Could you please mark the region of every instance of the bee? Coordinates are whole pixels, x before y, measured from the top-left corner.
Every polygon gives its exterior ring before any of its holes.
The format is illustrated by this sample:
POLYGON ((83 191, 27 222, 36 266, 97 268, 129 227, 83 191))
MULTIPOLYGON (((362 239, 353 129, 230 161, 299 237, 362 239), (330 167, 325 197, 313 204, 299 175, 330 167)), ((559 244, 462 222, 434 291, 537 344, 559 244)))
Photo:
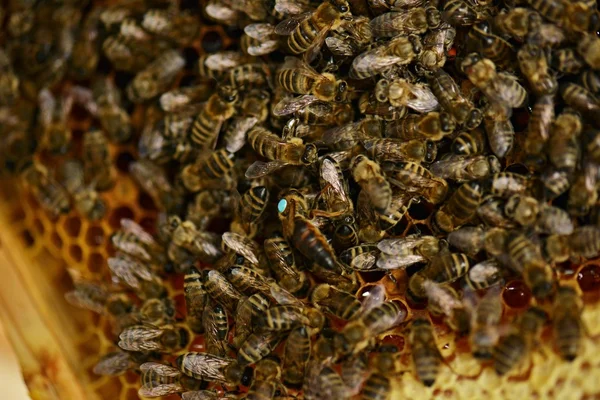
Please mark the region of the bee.
POLYGON ((373 32, 371 27, 369 18, 365 16, 356 16, 350 21, 345 21, 336 31, 332 31, 325 41, 328 48, 334 55, 341 57, 352 57, 357 55, 367 47, 373 41, 373 32))
POLYGON ((116 173, 113 166, 109 149, 109 144, 107 138, 101 130, 88 130, 83 137, 83 152, 82 156, 86 181, 94 182, 97 190, 103 191, 108 189, 114 185, 115 177, 116 173))
POLYGON ((342 251, 350 247, 357 245, 359 241, 355 218, 351 215, 348 215, 340 220, 334 222, 334 231, 332 241, 333 248, 337 251, 342 251))
POLYGON ((351 166, 353 178, 361 187, 365 192, 376 211, 383 213, 387 210, 391 203, 392 191, 389 183, 382 173, 379 164, 362 155, 357 155, 351 162, 351 166))
POLYGON ((419 262, 428 261, 439 253, 440 249, 440 244, 438 239, 432 236, 422 236, 416 235, 409 235, 403 238, 382 239, 376 246, 382 253, 377 260, 377 266, 385 270, 403 268, 419 262))
POLYGON ((349 357, 342 361, 340 376, 348 388, 353 392, 355 392, 359 390, 366 378, 367 373, 369 369, 368 360, 366 352, 361 352, 349 357))
POLYGON ((418 7, 405 10, 386 13, 380 15, 371 20, 370 25, 374 35, 377 37, 395 37, 400 35, 419 34, 424 34, 427 30, 438 28, 441 23, 441 14, 434 6, 427 7, 418 7))
POLYGON ((95 365, 93 369, 94 374, 104 376, 118 376, 138 366, 136 359, 137 357, 130 353, 121 350, 117 350, 104 355, 95 365))
POLYGON ((139 311, 141 322, 157 326, 163 326, 175 322, 175 304, 173 300, 169 298, 163 298, 161 299, 155 298, 145 300, 139 311))
POLYGON ((550 136, 550 132, 551 124, 553 123, 555 114, 554 109, 554 96, 550 95, 546 95, 538 98, 532 110, 527 129, 524 147, 527 154, 533 156, 539 155, 542 153, 545 144, 548 140, 550 136))
POLYGON ((475 4, 462 0, 450 0, 444 4, 442 14, 442 20, 454 26, 465 26, 472 25, 488 16, 487 10, 481 10, 475 7, 475 4))
POLYGON ((571 48, 567 48, 565 49, 559 49, 555 50, 552 54, 552 66, 561 73, 568 75, 574 75, 580 73, 585 67, 585 63, 583 59, 577 54, 575 49, 571 48))
POLYGON ((227 311, 220 304, 210 303, 204 307, 202 318, 202 323, 204 335, 206 352, 215 356, 224 357, 227 353, 228 345, 229 324, 227 311))
POLYGON ((418 318, 412 321, 410 329, 409 341, 411 348, 412 357, 417 376, 424 385, 429 387, 433 385, 436 379, 441 364, 443 359, 436 342, 435 337, 434 330, 429 320, 425 318, 418 318))
MULTIPOLYGON (((569 175, 567 171, 559 171, 551 168, 542 172, 541 180, 544 187, 545 194, 549 199, 553 199, 568 191, 572 184, 577 187, 577 181, 573 182, 574 178, 569 175)), ((581 175, 580 185, 585 188, 585 179, 581 175)), ((589 201, 589 196, 587 200, 583 202, 586 203, 589 201)), ((591 194, 593 198, 594 191, 591 194)), ((584 210, 584 214, 588 212, 584 210)))
POLYGON ((161 94, 159 101, 161 107, 164 111, 173 112, 183 111, 192 104, 205 101, 207 100, 211 93, 211 84, 204 82, 200 82, 200 83, 193 85, 174 89, 161 94))
POLYGON ((165 289, 161 279, 153 273, 149 266, 144 265, 141 261, 125 253, 117 252, 115 256, 108 259, 108 265, 111 275, 114 279, 124 283, 128 286, 133 289, 141 296, 145 298, 159 297, 164 294, 165 289))
POLYGON ((542 47, 550 47, 555 49, 563 44, 567 41, 567 37, 566 33, 563 29, 552 23, 534 24, 534 29, 530 30, 529 34, 526 39, 529 44, 542 47))
POLYGON ((416 300, 422 299, 426 298, 426 292, 423 284, 429 280, 440 284, 453 282, 459 279, 467 273, 470 267, 470 262, 467 256, 462 253, 457 253, 441 252, 437 256, 433 257, 427 266, 422 270, 411 276, 408 282, 407 295, 416 300))
POLYGON ((283 373, 283 379, 286 384, 291 385, 301 385, 305 377, 307 364, 311 355, 311 342, 308 327, 301 325, 293 329, 288 336, 284 350, 283 373))
POLYGON ((473 290, 482 290, 501 284, 504 280, 502 269, 496 260, 492 259, 488 259, 474 265, 470 268, 465 278, 466 285, 473 290))
POLYGON ((461 68, 470 80, 489 100, 511 108, 517 108, 523 106, 527 99, 527 92, 517 81, 516 77, 506 72, 496 72, 496 66, 493 61, 487 58, 483 58, 474 52, 465 57, 461 64, 461 68))
POLYGON ((142 385, 138 392, 140 396, 151 397, 158 397, 190 390, 195 390, 200 389, 201 381, 190 378, 184 375, 176 368, 163 364, 152 362, 146 362, 140 366, 142 373, 141 381, 142 385))
POLYGON ((487 145, 487 141, 483 131, 480 129, 476 129, 469 131, 461 131, 453 140, 451 147, 452 152, 457 155, 464 156, 473 156, 482 154, 485 150, 487 145))
POLYGON ((191 267, 185 275, 184 280, 184 292, 186 308, 186 322, 193 332, 200 333, 203 331, 202 319, 204 310, 208 300, 208 294, 202 282, 202 276, 196 268, 191 267))
POLYGON ((267 187, 263 186, 256 186, 251 188, 240 198, 239 207, 240 222, 246 232, 252 232, 252 226, 258 222, 266 209, 269 198, 269 191, 267 187))
POLYGON ((405 309, 398 302, 390 301, 385 301, 380 304, 364 311, 359 317, 349 322, 334 339, 334 344, 339 354, 344 355, 358 353, 368 346, 370 341, 376 337, 403 322, 407 314, 405 309))
POLYGON ((127 95, 130 100, 135 103, 140 103, 153 98, 165 91, 185 65, 185 60, 177 51, 172 50, 166 52, 151 63, 136 75, 126 89, 127 95))
MULTIPOLYGON (((366 92, 361 95, 358 103, 360 112, 369 117, 355 124, 360 125, 365 124, 365 121, 371 121, 366 125, 370 125, 367 128, 376 127, 377 131, 377 137, 380 137, 383 130, 381 125, 381 121, 390 121, 403 118, 408 112, 407 108, 403 107, 393 107, 392 104, 379 102, 376 98, 375 93, 366 92)), ((347 127, 354 124, 347 124, 346 127, 347 127)), ((342 139, 341 142, 345 142, 342 139)))
POLYGON ((508 199, 504 210, 506 215, 514 220, 519 224, 526 227, 534 226, 537 231, 542 233, 551 234, 568 235, 573 232, 574 227, 570 217, 566 211, 558 207, 550 206, 545 203, 541 203, 532 197, 520 195, 514 195, 508 199))
POLYGON ((475 308, 470 340, 473 356, 480 360, 490 360, 493 356, 493 350, 498 341, 500 332, 498 326, 502 316, 503 307, 500 294, 498 289, 490 289, 479 302, 475 308))
POLYGON ((113 81, 107 78, 100 78, 93 84, 93 98, 97 105, 97 116, 103 129, 107 134, 111 141, 122 142, 128 140, 131 135, 131 125, 129 115, 123 107, 120 92, 113 81))
POLYGON ((474 217, 483 198, 483 187, 475 181, 471 181, 461 185, 457 189, 444 204, 434 215, 435 226, 441 230, 448 233, 453 231, 466 223, 474 217))
POLYGON ((488 156, 479 155, 471 156, 462 156, 450 155, 440 160, 435 162, 431 165, 430 169, 433 174, 444 179, 452 179, 460 182, 481 179, 485 178, 493 174, 500 172, 500 162, 494 155, 488 156))
POLYGON ((96 69, 99 60, 98 43, 98 31, 100 12, 100 8, 94 9, 85 17, 80 26, 77 38, 74 43, 70 60, 70 70, 72 74, 76 79, 80 80, 89 78, 96 69))
POLYGON ((533 296, 539 299, 543 299, 550 295, 554 287, 554 274, 552 269, 542 256, 540 246, 521 234, 509 236, 506 243, 507 251, 509 257, 513 268, 523 274, 526 285, 531 289, 533 296))
POLYGON ((250 179, 261 177, 287 165, 309 165, 317 161, 317 147, 313 144, 303 144, 301 139, 297 138, 293 138, 286 141, 282 140, 275 134, 264 128, 255 126, 248 133, 248 140, 253 149, 262 156, 272 161, 266 163, 262 162, 255 162, 246 172, 246 177, 250 179))
POLYGON ((587 33, 578 41, 577 47, 577 51, 581 57, 585 62, 587 64, 594 69, 598 69, 600 66, 600 59, 598 55, 600 48, 600 41, 591 34, 587 33))
POLYGON ((292 305, 278 305, 268 309, 264 315, 264 320, 261 324, 261 329, 271 331, 288 331, 296 325, 300 324, 309 327, 318 332, 322 329, 325 319, 322 313, 317 308, 303 307, 299 307, 292 305))
POLYGON ((180 371, 186 375, 195 379, 213 382, 219 382, 228 384, 250 386, 253 378, 253 371, 250 367, 245 367, 233 359, 218 357, 207 353, 193 352, 187 352, 176 359, 176 364, 180 371))
POLYGON ((537 339, 547 318, 546 314, 542 309, 535 307, 529 307, 513 327, 513 332, 506 336, 502 337, 493 349, 494 369, 498 375, 504 375, 509 371, 528 355, 533 347, 533 341, 537 339))
POLYGON ((530 187, 530 182, 526 176, 512 172, 500 172, 493 175, 491 183, 491 191, 493 195, 503 197, 505 198, 515 194, 526 194, 530 187))
POLYGON ((299 15, 285 20, 278 24, 275 29, 275 34, 288 36, 287 45, 290 51, 294 54, 306 53, 305 57, 308 61, 312 61, 318 53, 323 42, 329 32, 338 28, 347 20, 352 19, 349 3, 345 0, 330 0, 320 4, 316 10, 299 15))
POLYGON ((282 339, 282 333, 278 331, 266 331, 259 333, 252 333, 241 346, 239 349, 237 357, 237 361, 240 365, 244 365, 258 362, 268 355, 275 349, 282 339))
POLYGON ((361 310, 361 304, 353 294, 342 291, 334 286, 325 283, 315 286, 310 295, 310 301, 315 307, 344 320, 351 320, 358 315, 361 310))
POLYGON ((75 160, 69 160, 64 163, 61 168, 63 179, 63 185, 67 191, 72 196, 75 207, 81 214, 92 220, 96 220, 103 217, 106 211, 106 204, 99 196, 92 185, 84 185, 84 172, 82 164, 75 160))
POLYGON ((141 26, 148 32, 157 36, 173 42, 183 47, 188 46, 197 38, 200 29, 199 22, 196 16, 183 12, 177 14, 167 10, 155 9, 151 9, 144 14, 142 19, 141 26))
POLYGON ((581 33, 595 31, 598 27, 599 18, 595 9, 593 10, 589 5, 584 2, 565 3, 554 0, 528 0, 527 2, 530 6, 541 14, 545 18, 559 26, 569 31, 581 33))
POLYGON ((516 7, 509 10, 501 10, 493 19, 494 28, 501 34, 511 37, 522 43, 532 31, 533 33, 542 23, 541 16, 536 12, 528 8, 516 7))
POLYGON ((586 70, 581 73, 580 78, 581 83, 583 87, 596 96, 600 93, 600 77, 596 71, 590 70, 586 70))
POLYGON ((575 289, 569 286, 562 286, 558 288, 556 296, 553 303, 552 312, 553 334, 555 343, 561 357, 568 361, 573 361, 580 352, 582 338, 585 330, 581 316, 583 306, 582 301, 575 289))
POLYGON ((239 265, 233 265, 225 271, 225 275, 232 285, 241 292, 250 295, 260 291, 266 293, 270 291, 270 286, 263 276, 254 269, 239 265))
POLYGON ((572 107, 583 115, 589 118, 590 123, 596 128, 600 127, 600 122, 598 122, 594 119, 600 116, 600 101, 587 90, 583 87, 574 83, 568 83, 561 86, 560 91, 561 96, 568 106, 572 107))
POLYGON ((225 307, 230 312, 234 312, 240 300, 243 296, 225 277, 225 276, 216 270, 209 270, 204 277, 204 286, 208 294, 212 299, 225 307))
POLYGON ((423 285, 428 299, 428 310, 435 316, 444 316, 447 324, 460 335, 468 334, 470 330, 470 315, 467 309, 460 299, 459 295, 451 286, 438 284, 430 281, 425 281, 423 285))
POLYGON ((235 107, 239 99, 238 90, 230 86, 222 85, 217 88, 217 92, 213 94, 203 106, 193 122, 189 138, 192 144, 196 148, 207 147, 216 140, 224 121, 230 119, 235 114, 235 107))
POLYGON ((393 352, 382 352, 381 353, 377 353, 371 363, 371 369, 372 371, 364 382, 361 391, 361 400, 387 400, 391 398, 392 388, 392 382, 390 378, 391 374, 396 373, 396 358, 393 352))
POLYGON ((443 67, 447 59, 446 55, 452 46, 456 35, 456 29, 450 25, 444 22, 442 22, 437 29, 432 30, 425 34, 422 43, 423 49, 418 56, 418 66, 428 71, 436 71, 443 67))
MULTIPOLYGON (((307 368, 307 372, 303 387, 304 398, 307 400, 317 400, 323 398, 337 398, 344 399, 350 397, 349 390, 340 376, 330 364, 328 360, 323 361, 311 360, 307 368)), ((317 352, 314 350, 313 354, 317 352)))
POLYGON ((368 156, 380 162, 400 162, 404 161, 423 162, 433 162, 437 155, 437 147, 434 142, 430 141, 411 140, 407 141, 403 141, 399 139, 388 138, 382 139, 366 139, 361 142, 366 151, 368 156))
POLYGON ((598 196, 595 184, 590 185, 591 181, 582 174, 578 174, 575 178, 570 180, 566 179, 565 184, 566 188, 561 186, 561 189, 569 188, 567 204, 567 209, 570 215, 577 216, 582 216, 588 214, 591 208, 596 203, 598 196))
POLYGON ((129 165, 129 172, 134 181, 147 193, 148 193, 156 205, 169 212, 173 213, 179 211, 183 206, 183 197, 182 189, 178 187, 174 187, 168 179, 165 169, 147 160, 142 159, 134 162, 129 165))
POLYGON ((514 61, 514 51, 513 47, 509 42, 498 36, 492 33, 491 27, 488 21, 483 21, 475 23, 469 32, 468 37, 473 44, 474 50, 480 53, 484 57, 490 60, 499 67, 504 69, 511 66, 514 61))
POLYGON ((492 227, 497 227, 506 229, 514 228, 517 226, 515 222, 509 218, 504 213, 504 207, 506 203, 506 200, 500 197, 494 196, 487 196, 480 205, 477 210, 477 215, 485 225, 492 227))
POLYGON ((266 296, 260 293, 256 293, 248 297, 245 297, 239 301, 235 314, 235 330, 232 342, 233 346, 237 349, 241 347, 241 346, 255 329, 258 322, 263 317, 270 305, 269 301, 266 296))
POLYGON ((124 218, 120 220, 120 229, 112 235, 111 242, 116 249, 135 257, 146 262, 159 262, 165 259, 162 254, 164 250, 162 246, 158 244, 151 234, 144 230, 145 229, 131 219, 124 218))
POLYGON ((270 359, 263 359, 257 363, 254 373, 254 380, 245 398, 249 400, 266 400, 275 399, 278 388, 282 388, 284 391, 281 395, 285 395, 285 388, 282 385, 280 381, 282 369, 278 361, 270 359))
POLYGON ((569 245, 572 255, 583 257, 590 259, 596 257, 600 252, 600 231, 596 226, 590 225, 584 225, 575 229, 569 237, 569 245))
POLYGON ((147 324, 145 325, 136 325, 125 328, 119 336, 119 347, 127 351, 157 351, 167 353, 177 351, 186 347, 190 340, 188 331, 184 328, 180 326, 167 325, 162 327, 147 324))
MULTIPOLYGON (((323 200, 326 206, 326 209, 334 213, 353 214, 353 203, 349 196, 348 184, 343 175, 342 167, 333 157, 327 156, 321 160, 319 180, 321 188, 323 192, 323 200)), ((351 224, 353 221, 347 222, 351 224)))
POLYGON ((70 210, 70 203, 68 193, 50 173, 46 167, 40 163, 33 161, 29 161, 21 169, 20 176, 23 182, 27 185, 43 208, 53 216, 57 216, 66 213, 70 210))
POLYGON ((432 204, 438 204, 442 202, 446 196, 448 189, 448 183, 443 179, 435 177, 430 171, 418 163, 410 162, 398 163, 392 170, 389 176, 389 182, 405 191, 419 195, 432 204))
POLYGON ((39 112, 41 136, 40 141, 40 146, 47 149, 53 153, 64 153, 68 150, 71 141, 72 133, 67 124, 67 118, 71 111, 73 104, 73 97, 67 95, 60 98, 58 102, 48 89, 43 89, 38 93, 39 112))
POLYGON ((305 273, 297 269, 294 254, 290 245, 280 234, 276 234, 271 238, 265 239, 264 244, 265 255, 269 261, 272 270, 275 274, 280 285, 285 289, 289 291, 293 294, 297 293, 301 293, 308 288, 309 281, 305 273))
POLYGON ((243 52, 251 56, 260 56, 267 55, 279 48, 279 41, 275 32, 275 26, 269 23, 255 23, 244 26, 244 33, 240 39, 240 46, 243 52))
POLYGON ((400 66, 409 64, 416 59, 422 49, 422 45, 419 37, 414 34, 409 36, 399 36, 382 45, 376 47, 365 51, 354 58, 350 69, 349 76, 354 79, 366 79, 376 75, 396 65, 400 66))
POLYGON ((439 141, 446 136, 453 132, 456 126, 453 118, 449 113, 432 111, 426 114, 409 114, 400 120, 390 122, 386 127, 386 136, 405 140, 417 139, 424 140, 439 141))
POLYGON ((542 49, 542 48, 526 44, 520 48, 517 54, 517 58, 519 63, 520 69, 529 82, 530 86, 535 94, 540 95, 546 95, 555 93, 558 88, 558 83, 555 76, 551 75, 549 71, 548 61, 542 49))
POLYGON ((487 229, 480 227, 465 226, 453 231, 448 234, 448 241, 452 246, 469 255, 474 256, 483 249, 495 256, 504 251, 504 246, 507 235, 507 231, 501 228, 491 228, 487 229))
POLYGON ((463 125, 470 130, 476 128, 482 122, 483 115, 480 109, 474 107, 473 103, 462 94, 460 89, 452 77, 442 69, 437 69, 429 79, 430 87, 433 93, 438 99, 442 108, 452 116, 458 124, 463 125))
POLYGON ((184 167, 181 172, 181 180, 186 189, 191 192, 197 192, 203 189, 214 189, 225 186, 228 187, 233 186, 231 173, 235 165, 235 154, 229 153, 226 149, 222 148, 215 151, 211 152, 205 157, 198 158, 195 162, 184 167), (222 184, 226 181, 226 185, 222 184))
POLYGON ((291 238, 293 244, 296 249, 311 261, 328 270, 334 270, 338 269, 338 262, 336 258, 334 250, 328 242, 326 238, 317 226, 303 216, 297 216, 293 218, 293 232, 291 238))
POLYGON ((375 91, 378 101, 383 102, 388 102, 395 107, 407 107, 421 113, 426 113, 434 110, 439 107, 438 101, 428 86, 418 83, 411 83, 404 79, 400 78, 396 78, 391 80, 386 79, 382 79, 377 82, 375 91))

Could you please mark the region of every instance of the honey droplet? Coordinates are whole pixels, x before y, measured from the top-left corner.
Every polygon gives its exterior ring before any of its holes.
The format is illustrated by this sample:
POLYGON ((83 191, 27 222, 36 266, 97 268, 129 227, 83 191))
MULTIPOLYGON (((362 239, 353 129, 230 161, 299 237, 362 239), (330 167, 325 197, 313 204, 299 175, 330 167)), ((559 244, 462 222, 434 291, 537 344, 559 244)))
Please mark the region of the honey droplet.
POLYGON ((512 308, 522 308, 528 305, 530 301, 531 297, 531 293, 528 287, 521 281, 512 281, 507 284, 503 292, 503 298, 506 305, 512 308))
POLYGON ((577 280, 580 287, 583 292, 589 292, 600 291, 600 266, 596 265, 589 265, 582 268, 577 275, 577 280))

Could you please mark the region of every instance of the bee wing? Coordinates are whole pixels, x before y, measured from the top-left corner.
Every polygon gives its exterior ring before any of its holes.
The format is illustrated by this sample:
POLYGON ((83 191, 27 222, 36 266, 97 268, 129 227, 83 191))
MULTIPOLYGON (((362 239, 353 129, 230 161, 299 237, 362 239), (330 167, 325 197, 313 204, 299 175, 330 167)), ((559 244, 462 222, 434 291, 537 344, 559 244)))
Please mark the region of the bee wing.
POLYGON ((250 37, 259 40, 261 40, 273 34, 275 29, 273 25, 268 23, 256 23, 248 25, 244 28, 244 32, 250 37))
POLYGON ((199 230, 193 240, 194 248, 196 253, 200 253, 213 258, 223 255, 218 245, 219 244, 218 235, 208 232, 201 232, 199 230))
POLYGON ((500 265, 497 260, 493 259, 488 259, 476 264, 471 267, 467 273, 469 278, 473 282, 484 282, 489 281, 494 279, 494 277, 502 273, 500 265))
POLYGON ((227 366, 231 364, 233 360, 223 358, 204 353, 188 353, 183 359, 183 365, 185 369, 190 371, 208 381, 220 381, 225 382, 226 380, 223 371, 227 366))
POLYGON ((318 98, 312 95, 303 95, 303 96, 287 98, 283 99, 277 104, 273 108, 273 114, 277 116, 289 115, 297 112, 303 109, 310 104, 318 101, 318 98))
POLYGON ((237 117, 232 123, 231 127, 227 131, 224 137, 226 148, 230 153, 234 153, 238 151, 245 145, 246 141, 246 134, 251 128, 255 126, 258 121, 258 119, 254 117, 237 117))
POLYGON ((140 365, 140 369, 143 373, 146 372, 151 371, 155 372, 161 376, 172 377, 178 377, 182 373, 176 368, 169 365, 153 362, 147 362, 140 365))
POLYGON ((267 162, 257 161, 250 165, 245 174, 245 178, 252 179, 260 178, 264 176, 268 175, 277 170, 282 168, 288 164, 284 162, 278 161, 273 161, 267 162))
POLYGON ((255 46, 249 46, 247 50, 248 54, 254 56, 259 56, 266 55, 278 49, 279 43, 277 40, 266 40, 255 46))
POLYGON ((148 270, 146 266, 133 259, 127 259, 123 257, 112 257, 108 259, 108 265, 111 272, 117 277, 133 288, 138 289, 140 288, 140 279, 147 281, 152 281, 152 273, 148 270))
POLYGON ((135 326, 127 327, 119 336, 120 341, 119 341, 118 345, 121 349, 129 351, 155 351, 160 349, 160 344, 154 340, 163 334, 163 330, 156 328, 151 328, 145 325, 137 325, 135 326), (136 338, 130 341, 129 337, 136 338))
POLYGON ((377 267, 381 269, 390 270, 405 268, 413 264, 424 261, 424 257, 420 255, 414 255, 412 254, 400 256, 394 256, 387 254, 381 254, 377 262, 377 267))
POLYGON ((240 13, 237 11, 223 5, 218 2, 209 2, 205 7, 205 11, 208 16, 220 21, 228 21, 238 19, 240 13))
POLYGON ((371 20, 369 24, 373 33, 377 37, 389 37, 394 36, 399 33, 407 33, 403 27, 408 24, 408 26, 412 25, 410 22, 411 15, 410 11, 406 12, 389 12, 380 15, 371 20))
POLYGON ((202 325, 204 329, 204 333, 205 345, 206 351, 211 354, 218 354, 220 349, 220 345, 217 337, 218 335, 218 330, 214 317, 213 319, 212 306, 208 306, 204 308, 202 315, 202 325))
POLYGON ((133 364, 129 353, 122 351, 114 351, 102 357, 100 361, 93 367, 93 371, 95 375, 112 376, 116 376, 122 374, 128 370, 133 364))
POLYGON ((291 305, 300 307, 304 304, 289 292, 280 286, 274 281, 270 281, 270 293, 273 298, 278 304, 283 305, 291 305))
POLYGON ((332 128, 325 131, 321 139, 323 143, 327 145, 331 145, 343 142, 348 142, 349 146, 355 145, 359 138, 358 132, 362 132, 358 129, 359 127, 359 123, 350 123, 341 126, 332 128))
POLYGON ((124 232, 133 234, 142 242, 151 246, 158 246, 152 235, 145 231, 141 226, 131 219, 123 218, 120 222, 121 228, 124 232))
POLYGON ((233 345, 238 348, 252 332, 251 324, 252 320, 252 313, 247 311, 247 307, 244 306, 244 303, 248 301, 248 297, 244 297, 238 304, 234 318, 235 322, 235 332, 233 340, 233 345))
POLYGON ((380 305, 384 302, 385 298, 385 289, 382 284, 378 284, 369 288, 369 290, 362 293, 363 299, 362 298, 361 315, 380 305))
POLYGON ((310 62, 314 60, 319 53, 326 38, 330 30, 331 24, 321 29, 321 30, 314 39, 309 48, 305 51, 304 55, 304 59, 306 62, 310 62))
POLYGON ((369 271, 375 269, 374 267, 377 261, 377 257, 378 253, 377 251, 371 251, 362 253, 353 258, 350 263, 350 268, 354 270, 361 271, 369 271))
POLYGON ((209 390, 202 390, 198 391, 189 391, 181 394, 182 399, 185 400, 216 400, 219 398, 217 393, 213 391, 209 390))
POLYGON ((408 253, 415 247, 422 242, 421 237, 414 235, 410 235, 403 238, 393 238, 381 240, 377 245, 379 250, 386 254, 393 255, 403 255, 408 253))
POLYGON ((242 64, 247 57, 243 53, 236 51, 222 51, 218 53, 212 54, 206 58, 205 62, 205 66, 211 70, 220 71, 225 71, 238 66, 242 64))
POLYGON ((254 264, 258 264, 258 260, 257 255, 259 251, 255 242, 242 235, 236 233, 230 232, 225 232, 222 237, 223 243, 228 247, 244 257, 254 264))
POLYGON ((310 2, 305 0, 300 1, 294 0, 276 0, 274 8, 276 12, 287 15, 299 15, 308 12, 310 7, 310 2))
POLYGON ((181 392, 184 388, 178 383, 171 383, 167 384, 161 384, 157 386, 153 387, 146 387, 144 386, 139 389, 138 392, 139 395, 145 397, 158 397, 181 392))
POLYGON ((330 36, 325 39, 325 42, 330 51, 335 55, 340 56, 351 56, 355 54, 355 50, 351 43, 337 37, 330 36))
POLYGON ((425 113, 435 110, 439 108, 439 103, 437 98, 432 92, 429 87, 421 84, 410 85, 411 98, 407 101, 406 106, 418 112, 425 113))
POLYGON ((104 303, 97 301, 81 292, 77 290, 65 293, 65 298, 67 302, 76 307, 86 309, 101 314, 104 312, 104 303))
POLYGON ((291 34, 300 24, 303 21, 311 16, 313 12, 309 11, 299 14, 295 15, 279 23, 275 28, 275 34, 287 36, 291 34))
POLYGON ((353 78, 361 78, 374 76, 382 71, 387 69, 402 61, 402 58, 391 55, 385 55, 382 48, 378 48, 376 49, 367 51, 359 55, 353 60, 349 74, 353 78))

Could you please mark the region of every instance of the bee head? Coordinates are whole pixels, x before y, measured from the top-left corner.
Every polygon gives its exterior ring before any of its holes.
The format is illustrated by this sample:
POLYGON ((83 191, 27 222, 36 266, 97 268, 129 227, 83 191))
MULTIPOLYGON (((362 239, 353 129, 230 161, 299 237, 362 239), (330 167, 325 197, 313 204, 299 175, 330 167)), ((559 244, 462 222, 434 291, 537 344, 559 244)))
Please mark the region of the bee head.
POLYGON ((469 113, 466 120, 465 125, 469 130, 473 129, 480 125, 481 122, 483 118, 483 115, 480 109, 476 108, 473 108, 469 113))
POLYGON ((309 165, 315 163, 318 159, 318 150, 315 144, 306 144, 304 152, 301 158, 302 163, 306 165, 309 165))

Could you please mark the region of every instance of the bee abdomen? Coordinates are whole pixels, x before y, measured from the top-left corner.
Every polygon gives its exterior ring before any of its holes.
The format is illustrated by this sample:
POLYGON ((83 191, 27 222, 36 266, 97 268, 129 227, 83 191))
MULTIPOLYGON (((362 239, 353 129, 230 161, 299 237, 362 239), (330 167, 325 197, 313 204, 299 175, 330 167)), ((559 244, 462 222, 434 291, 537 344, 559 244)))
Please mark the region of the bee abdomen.
POLYGON ((526 344, 522 337, 515 334, 512 334, 501 339, 500 343, 495 348, 493 353, 494 363, 494 368, 498 375, 502 375, 506 374, 510 370, 524 357, 526 350, 526 344))

